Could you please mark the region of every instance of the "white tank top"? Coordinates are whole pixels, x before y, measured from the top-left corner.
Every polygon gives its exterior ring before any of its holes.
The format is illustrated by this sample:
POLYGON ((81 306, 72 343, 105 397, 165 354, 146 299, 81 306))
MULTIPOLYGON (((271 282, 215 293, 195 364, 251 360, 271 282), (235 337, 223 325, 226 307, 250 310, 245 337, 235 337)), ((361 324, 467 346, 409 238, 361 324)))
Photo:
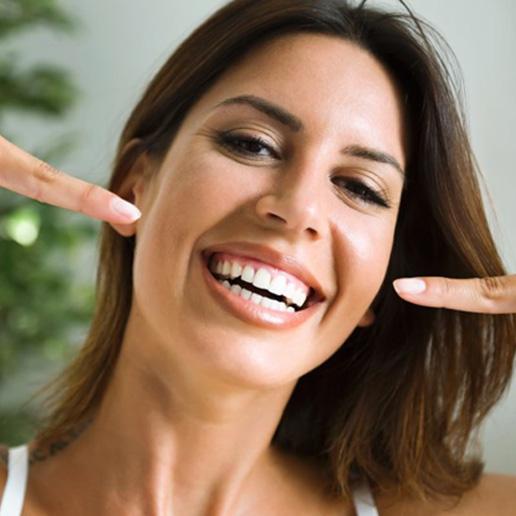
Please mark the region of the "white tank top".
MULTIPOLYGON (((29 457, 27 443, 13 448, 9 448, 7 480, 2 498, 0 504, 0 516, 21 516, 23 504, 25 496, 28 473, 29 457)), ((354 489, 353 494, 356 511, 356 516, 379 516, 370 490, 368 485, 365 481, 359 487, 354 489)))

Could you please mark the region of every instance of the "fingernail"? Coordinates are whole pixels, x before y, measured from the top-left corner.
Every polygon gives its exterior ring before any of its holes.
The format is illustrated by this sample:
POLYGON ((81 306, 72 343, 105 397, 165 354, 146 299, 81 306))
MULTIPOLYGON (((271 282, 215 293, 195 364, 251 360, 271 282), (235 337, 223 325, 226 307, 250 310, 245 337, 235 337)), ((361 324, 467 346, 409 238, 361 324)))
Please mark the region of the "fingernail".
POLYGON ((393 285, 396 291, 400 294, 418 294, 423 292, 426 288, 426 284, 423 279, 413 278, 405 278, 401 279, 398 279, 393 282, 393 285))
POLYGON ((114 197, 111 201, 111 208, 117 213, 122 215, 130 221, 135 221, 141 217, 141 212, 137 207, 130 203, 118 197, 114 197))

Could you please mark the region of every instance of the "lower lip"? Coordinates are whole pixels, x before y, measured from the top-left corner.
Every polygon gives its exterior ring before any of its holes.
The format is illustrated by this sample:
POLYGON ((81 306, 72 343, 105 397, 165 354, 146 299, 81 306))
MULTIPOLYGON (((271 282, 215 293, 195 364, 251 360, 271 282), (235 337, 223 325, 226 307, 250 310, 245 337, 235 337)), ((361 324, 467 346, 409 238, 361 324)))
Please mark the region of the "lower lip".
POLYGON ((210 291, 219 302, 229 311, 234 315, 243 321, 267 328, 280 329, 290 329, 299 326, 315 313, 319 306, 319 302, 297 312, 283 312, 274 310, 258 305, 235 294, 224 287, 211 273, 208 268, 207 264, 201 254, 201 265, 204 277, 210 291))

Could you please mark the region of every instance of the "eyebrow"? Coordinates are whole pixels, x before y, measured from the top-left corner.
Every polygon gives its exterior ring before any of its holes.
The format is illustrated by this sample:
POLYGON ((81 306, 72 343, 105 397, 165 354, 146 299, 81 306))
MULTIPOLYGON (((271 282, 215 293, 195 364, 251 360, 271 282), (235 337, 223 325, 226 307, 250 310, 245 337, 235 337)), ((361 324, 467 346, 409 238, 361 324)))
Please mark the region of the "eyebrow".
MULTIPOLYGON (((224 106, 239 104, 249 105, 274 119, 294 132, 298 132, 304 129, 304 125, 300 118, 296 116, 277 104, 258 96, 252 95, 241 95, 235 97, 227 98, 216 105, 213 109, 224 106)), ((380 163, 391 165, 404 177, 404 171, 398 161, 391 155, 387 153, 373 148, 360 145, 349 145, 340 150, 342 154, 356 157, 380 163)))

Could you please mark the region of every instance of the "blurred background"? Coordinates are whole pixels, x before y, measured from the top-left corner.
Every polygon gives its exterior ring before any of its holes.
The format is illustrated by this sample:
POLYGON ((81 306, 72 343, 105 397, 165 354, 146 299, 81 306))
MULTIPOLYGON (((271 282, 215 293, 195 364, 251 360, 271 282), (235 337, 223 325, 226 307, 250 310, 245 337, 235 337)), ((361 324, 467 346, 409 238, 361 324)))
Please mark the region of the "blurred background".
MULTIPOLYGON (((145 3, 128 0, 0 0, 0 133, 19 146, 75 176, 99 184, 106 184, 118 139, 124 123, 147 83, 173 50, 202 21, 225 1, 191 0, 186 3, 167 0, 149 0, 145 3)), ((99 222, 0 189, 0 441, 13 446, 31 439, 39 409, 29 401, 30 396, 68 362, 82 343, 93 308, 99 222)), ((516 50, 516 3, 509 0, 453 0, 408 0, 407 4, 441 31, 457 56, 465 80, 464 98, 472 143, 485 180, 485 196, 493 231, 509 271, 516 272, 516 209, 513 202, 516 185, 514 130, 516 126, 516 68, 513 63, 516 50)), ((481 434, 488 471, 516 474, 516 378, 510 391, 489 417, 481 434)), ((399 9, 399 1, 369 2, 399 9)))

